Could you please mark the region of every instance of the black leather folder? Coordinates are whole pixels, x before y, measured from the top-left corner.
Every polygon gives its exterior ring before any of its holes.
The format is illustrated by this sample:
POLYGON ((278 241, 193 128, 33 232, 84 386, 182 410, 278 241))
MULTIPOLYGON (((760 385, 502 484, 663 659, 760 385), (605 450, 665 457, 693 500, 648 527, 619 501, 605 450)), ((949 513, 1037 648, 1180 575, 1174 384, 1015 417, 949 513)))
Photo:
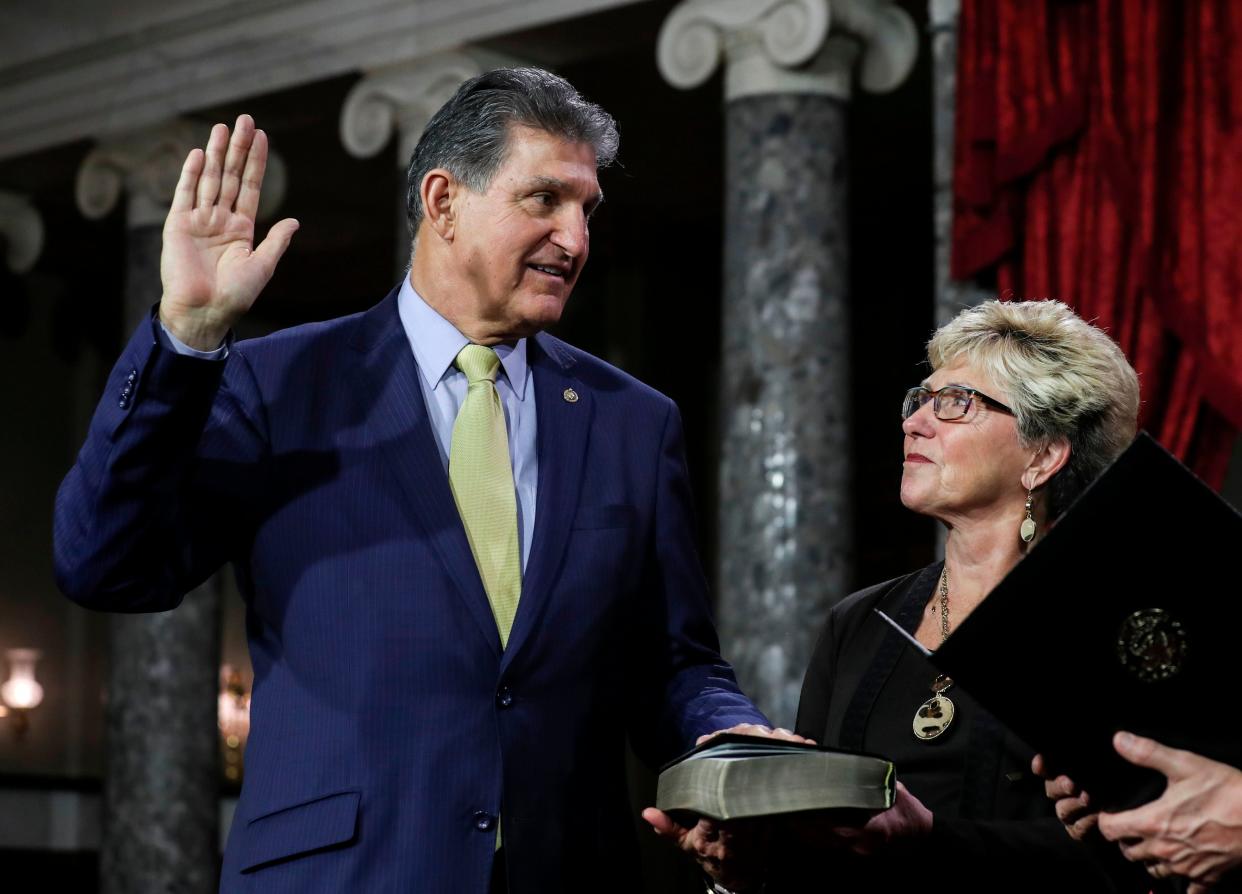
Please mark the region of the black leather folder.
POLYGON ((1103 808, 1133 806, 1160 794, 1164 777, 1121 760, 1111 746, 1113 732, 1123 729, 1236 765, 1242 765, 1242 733, 1239 724, 1242 684, 1242 516, 1144 433, 1074 502, 1046 535, 929 658, 1048 760, 1054 769, 1070 774, 1103 808))

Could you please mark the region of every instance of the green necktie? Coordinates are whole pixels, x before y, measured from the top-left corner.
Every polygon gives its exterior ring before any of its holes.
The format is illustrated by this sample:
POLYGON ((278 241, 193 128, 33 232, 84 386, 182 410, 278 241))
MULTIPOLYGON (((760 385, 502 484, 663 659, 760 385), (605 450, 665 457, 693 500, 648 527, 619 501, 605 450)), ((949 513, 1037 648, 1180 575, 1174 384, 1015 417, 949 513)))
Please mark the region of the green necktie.
POLYGON ((521 572, 515 490, 503 406, 494 384, 500 365, 499 356, 490 347, 469 344, 456 356, 455 364, 468 378, 468 393, 458 413, 453 430, 448 471, 451 488, 486 592, 497 624, 503 649, 507 644, 520 596, 521 572))

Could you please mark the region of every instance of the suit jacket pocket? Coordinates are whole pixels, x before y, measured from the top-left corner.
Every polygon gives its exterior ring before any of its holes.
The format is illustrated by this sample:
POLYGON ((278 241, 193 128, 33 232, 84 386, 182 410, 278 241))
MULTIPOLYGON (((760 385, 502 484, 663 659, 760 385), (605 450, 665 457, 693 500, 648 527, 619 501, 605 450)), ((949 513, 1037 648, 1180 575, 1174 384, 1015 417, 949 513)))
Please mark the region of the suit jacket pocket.
POLYGON ((583 506, 578 509, 572 526, 574 530, 625 528, 630 526, 635 520, 637 514, 633 506, 625 504, 611 504, 602 506, 583 506))
POLYGON ((242 849, 241 872, 247 872, 278 861, 350 842, 354 839, 361 792, 352 790, 331 794, 274 811, 252 820, 247 825, 242 849))

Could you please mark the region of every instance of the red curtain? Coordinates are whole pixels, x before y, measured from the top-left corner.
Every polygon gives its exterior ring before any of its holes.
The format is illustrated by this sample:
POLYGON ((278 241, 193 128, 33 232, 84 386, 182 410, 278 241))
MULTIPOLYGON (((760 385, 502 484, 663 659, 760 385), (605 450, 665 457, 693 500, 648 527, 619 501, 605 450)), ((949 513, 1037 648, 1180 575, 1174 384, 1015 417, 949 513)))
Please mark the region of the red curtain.
POLYGON ((1058 297, 1111 333, 1140 374, 1143 403, 1139 422, 1214 487, 1220 488, 1242 418, 1242 51, 1242 3, 1225 0, 962 0, 959 39, 954 200, 953 273, 962 279, 993 271, 1001 294, 1022 298, 1058 297))

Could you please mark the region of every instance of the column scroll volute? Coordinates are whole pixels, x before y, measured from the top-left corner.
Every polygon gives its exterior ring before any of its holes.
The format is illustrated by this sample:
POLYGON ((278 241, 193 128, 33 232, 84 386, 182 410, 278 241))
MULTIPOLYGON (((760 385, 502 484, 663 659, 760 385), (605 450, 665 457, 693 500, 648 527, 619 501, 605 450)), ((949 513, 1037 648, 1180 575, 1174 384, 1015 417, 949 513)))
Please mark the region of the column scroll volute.
POLYGON ((685 90, 705 82, 724 60, 726 64, 726 98, 731 99, 763 93, 818 93, 848 97, 855 67, 863 88, 873 92, 893 89, 906 78, 918 54, 918 32, 908 14, 890 0, 684 0, 665 20, 657 44, 657 64, 668 82, 685 90))
MULTIPOLYGON (((192 147, 205 147, 210 130, 208 125, 178 120, 158 126, 102 139, 88 154, 79 167, 75 185, 75 196, 78 208, 88 219, 100 219, 111 213, 123 195, 128 199, 127 224, 132 227, 162 223, 166 216, 185 160, 192 147)), ((287 173, 283 160, 270 146, 258 213, 260 219, 268 219, 283 201, 287 186, 287 173)))
POLYGON ((388 145, 395 131, 399 136, 398 163, 404 168, 430 118, 456 91, 464 81, 493 68, 514 66, 519 63, 508 57, 476 49, 468 49, 442 53, 370 72, 352 88, 343 105, 339 125, 342 143, 350 154, 359 158, 373 157, 388 145))

